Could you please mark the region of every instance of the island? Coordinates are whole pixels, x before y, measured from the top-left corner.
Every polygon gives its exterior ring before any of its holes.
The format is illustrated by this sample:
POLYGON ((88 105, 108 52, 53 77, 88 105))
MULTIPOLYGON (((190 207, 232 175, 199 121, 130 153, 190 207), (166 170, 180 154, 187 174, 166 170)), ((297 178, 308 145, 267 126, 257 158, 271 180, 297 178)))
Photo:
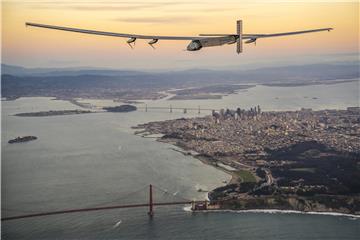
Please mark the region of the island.
POLYGON ((9 144, 18 143, 26 142, 35 140, 38 138, 35 136, 24 136, 22 137, 17 137, 8 141, 9 144))
POLYGON ((109 107, 103 107, 103 109, 109 112, 127 112, 136 111, 137 109, 137 107, 132 105, 119 105, 121 106, 109 107))
POLYGON ((21 113, 15 114, 15 116, 26 117, 41 117, 52 116, 65 115, 84 114, 90 113, 94 113, 93 111, 85 110, 59 110, 53 111, 55 110, 51 110, 49 111, 31 112, 25 113, 21 113))
POLYGON ((141 134, 162 134, 158 141, 169 143, 175 145, 205 163, 231 174, 232 178, 229 183, 210 192, 209 196, 211 209, 233 209, 237 210, 258 209, 273 209, 307 211, 326 211, 360 215, 360 107, 350 107, 345 110, 322 110, 302 109, 298 111, 274 111, 262 112, 259 105, 246 110, 238 108, 234 110, 223 109, 218 112, 214 111, 211 116, 192 118, 186 118, 141 124, 134 129, 142 129, 141 134))

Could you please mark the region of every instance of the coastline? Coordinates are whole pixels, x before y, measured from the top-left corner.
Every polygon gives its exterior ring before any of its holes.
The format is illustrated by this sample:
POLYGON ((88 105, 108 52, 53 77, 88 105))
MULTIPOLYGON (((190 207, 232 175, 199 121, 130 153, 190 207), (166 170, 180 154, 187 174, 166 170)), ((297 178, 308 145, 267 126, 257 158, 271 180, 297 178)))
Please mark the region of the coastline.
MULTIPOLYGON (((220 187, 235 183, 238 179, 239 178, 235 173, 224 168, 218 165, 216 165, 212 164, 212 162, 210 158, 198 153, 191 149, 188 149, 183 146, 180 145, 173 141, 169 140, 165 140, 160 137, 162 136, 155 136, 151 138, 157 139, 156 140, 156 141, 164 143, 169 144, 178 148, 179 149, 174 149, 174 148, 171 150, 179 152, 186 156, 190 156, 195 159, 196 159, 204 164, 211 166, 231 176, 231 179, 224 185, 218 187, 220 187)), ((140 135, 143 137, 148 138, 150 137, 140 135)), ((209 191, 210 192, 213 190, 209 191)))
POLYGON ((172 144, 171 141, 159 141, 159 139, 157 139, 157 141, 167 143, 177 147, 178 148, 182 150, 174 149, 172 150, 182 153, 183 155, 190 156, 195 159, 202 162, 202 163, 213 167, 231 176, 231 177, 230 181, 225 184, 224 186, 231 184, 236 183, 238 179, 238 176, 233 172, 222 167, 221 166, 212 164, 211 160, 207 157, 200 154, 197 154, 195 155, 180 146, 176 144, 172 144))
MULTIPOLYGON (((236 212, 243 213, 247 212, 276 213, 312 214, 322 215, 343 216, 360 218, 360 215, 357 210, 355 213, 350 212, 349 209, 343 207, 333 208, 328 207, 321 203, 314 201, 310 196, 309 198, 301 196, 287 195, 279 197, 280 196, 260 196, 256 197, 250 196, 245 196, 239 199, 233 200, 231 204, 222 204, 221 206, 217 206, 213 209, 203 210, 195 210, 202 212, 236 212), (284 205, 278 205, 274 199, 281 199, 281 202, 285 200, 284 205), (245 206, 249 203, 250 207, 245 206), (243 206, 241 207, 241 201, 243 206)), ((153 137, 159 142, 170 144, 179 149, 171 149, 181 153, 186 156, 191 156, 204 164, 209 165, 231 176, 231 180, 220 186, 207 192, 207 199, 209 200, 209 194, 215 191, 217 188, 226 187, 232 184, 239 184, 239 177, 236 173, 226 169, 218 165, 213 164, 211 157, 205 156, 196 152, 193 150, 181 145, 177 142, 170 139, 163 139, 161 137, 153 137)), ((143 133, 152 134, 144 129, 144 131, 135 132, 135 135, 145 137, 147 136, 142 136, 143 133)), ((336 196, 336 198, 340 199, 348 196, 336 196)))
MULTIPOLYGON (((287 213, 308 214, 327 215, 340 216, 344 216, 360 218, 360 214, 354 214, 348 213, 340 208, 338 209, 332 209, 335 211, 322 210, 319 206, 319 210, 313 209, 310 211, 306 211, 295 209, 288 208, 282 209, 277 208, 271 209, 264 207, 258 206, 258 208, 235 209, 231 207, 226 207, 222 206, 218 209, 199 210, 197 211, 206 212, 251 212, 258 213, 256 212, 267 213, 287 213)), ((238 183, 239 178, 237 174, 222 167, 218 165, 214 165, 210 159, 200 154, 196 155, 191 154, 192 149, 187 149, 183 148, 177 144, 175 144, 170 141, 165 141, 162 139, 157 139, 157 141, 165 143, 171 144, 182 150, 174 149, 172 150, 177 151, 189 157, 189 155, 207 165, 211 166, 228 174, 231 176, 231 180, 222 186, 218 187, 228 186, 232 184, 238 183)), ((209 195, 212 192, 217 189, 213 189, 207 192, 207 199, 210 200, 209 195)), ((286 196, 290 203, 294 198, 294 196, 286 196)), ((260 197, 257 199, 267 199, 271 196, 265 196, 264 197, 260 197)), ((245 197, 244 199, 238 199, 243 201, 250 200, 250 201, 255 199, 249 199, 245 197)), ((234 204, 237 204, 236 200, 234 204)))
MULTIPOLYGON (((217 186, 219 187, 226 186, 226 185, 231 184, 237 181, 238 177, 235 173, 228 170, 222 167, 212 164, 210 159, 205 157, 190 149, 185 148, 176 143, 172 141, 162 139, 160 138, 164 135, 162 134, 154 134, 149 132, 145 129, 138 129, 133 134, 144 138, 150 138, 162 143, 166 143, 177 148, 172 148, 172 150, 180 153, 184 155, 185 156, 190 156, 206 165, 211 166, 227 174, 231 177, 229 181, 222 185, 217 186)), ((208 193, 214 190, 215 189, 211 189, 208 193)))
MULTIPOLYGON (((196 211, 194 212, 219 213, 224 212, 224 213, 228 212, 233 213, 256 213, 277 214, 294 214, 315 215, 321 215, 339 217, 346 217, 353 218, 357 220, 359 220, 360 219, 360 215, 335 212, 319 211, 306 211, 290 210, 270 209, 258 209, 238 210, 225 209, 221 209, 219 210, 204 210, 196 211)), ((193 211, 189 208, 183 209, 186 211, 193 211)))

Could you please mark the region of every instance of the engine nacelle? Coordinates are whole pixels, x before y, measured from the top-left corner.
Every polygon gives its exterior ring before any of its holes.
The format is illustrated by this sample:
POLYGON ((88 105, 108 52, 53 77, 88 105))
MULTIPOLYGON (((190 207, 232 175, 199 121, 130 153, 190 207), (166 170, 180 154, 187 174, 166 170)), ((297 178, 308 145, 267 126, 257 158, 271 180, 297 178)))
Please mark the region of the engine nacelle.
POLYGON ((150 41, 147 43, 151 45, 154 44, 158 42, 158 39, 154 39, 150 41))
POLYGON ((244 42, 247 44, 256 42, 254 43, 256 43, 257 39, 256 38, 252 38, 244 42))
POLYGON ((197 51, 201 49, 202 47, 202 46, 199 40, 193 40, 193 42, 192 40, 188 46, 187 45, 187 50, 190 51, 197 51))
POLYGON ((128 45, 129 44, 132 43, 136 41, 136 38, 135 37, 131 37, 131 38, 127 40, 128 45))

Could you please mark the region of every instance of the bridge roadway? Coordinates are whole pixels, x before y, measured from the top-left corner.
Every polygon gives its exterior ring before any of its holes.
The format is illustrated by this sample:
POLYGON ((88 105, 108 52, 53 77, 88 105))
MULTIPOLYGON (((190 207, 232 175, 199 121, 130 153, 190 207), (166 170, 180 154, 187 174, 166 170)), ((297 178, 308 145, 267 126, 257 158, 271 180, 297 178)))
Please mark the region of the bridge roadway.
POLYGON ((171 112, 172 110, 176 110, 197 111, 212 111, 216 109, 205 108, 203 108, 197 107, 199 108, 189 107, 171 107, 173 106, 166 107, 162 106, 164 107, 159 106, 157 107, 144 106, 140 106, 136 108, 140 109, 145 110, 145 111, 154 109, 155 110, 169 110, 171 112))
MULTIPOLYGON (((149 186, 149 203, 137 204, 117 205, 98 207, 87 208, 69 209, 53 211, 44 212, 29 214, 15 216, 5 217, 1 218, 1 221, 5 221, 21 219, 46 216, 53 215, 66 214, 82 212, 98 211, 105 210, 119 209, 130 208, 149 207, 149 213, 148 211, 149 216, 153 216, 153 206, 162 206, 177 205, 192 204, 192 206, 201 203, 207 206, 209 201, 205 200, 206 201, 193 201, 186 199, 181 200, 183 201, 163 202, 153 202, 153 186, 164 193, 168 193, 168 191, 164 189, 154 186, 151 183, 149 186)), ((139 192, 139 190, 133 192, 128 194, 129 195, 139 192)), ((140 191, 143 190, 141 187, 140 191)))
MULTIPOLYGON (((142 204, 138 204, 118 205, 109 206, 90 208, 86 208, 72 209, 55 211, 38 213, 8 217, 1 218, 1 221, 6 221, 20 219, 36 217, 52 215, 67 214, 71 213, 84 212, 95 211, 108 210, 115 209, 132 208, 145 207, 149 207, 151 203, 146 203, 142 204)), ((181 205, 195 203, 204 203, 204 201, 180 201, 176 202, 170 202, 152 203, 153 206, 158 206, 177 205, 181 205)))

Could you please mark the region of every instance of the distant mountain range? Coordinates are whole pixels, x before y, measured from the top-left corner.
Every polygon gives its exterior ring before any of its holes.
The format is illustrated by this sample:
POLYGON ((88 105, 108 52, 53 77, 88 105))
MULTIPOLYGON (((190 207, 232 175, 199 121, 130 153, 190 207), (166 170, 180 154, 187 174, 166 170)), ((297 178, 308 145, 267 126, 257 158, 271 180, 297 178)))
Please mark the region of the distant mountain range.
POLYGON ((138 71, 116 70, 112 69, 98 68, 83 67, 65 68, 25 68, 25 67, 9 65, 5 64, 1 64, 1 72, 3 75, 5 74, 17 76, 65 76, 88 75, 105 75, 110 76, 129 75, 133 75, 141 73, 138 71))
POLYGON ((193 69, 180 71, 158 72, 148 72, 123 70, 88 68, 27 68, 2 64, 2 75, 1 79, 2 89, 2 97, 13 98, 25 96, 52 96, 60 98, 82 96, 99 98, 100 97, 122 98, 130 93, 137 93, 136 97, 146 96, 150 95, 145 93, 162 91, 177 88, 200 87, 215 85, 243 84, 247 83, 268 84, 304 85, 317 83, 329 83, 334 80, 359 78, 359 72, 358 63, 346 63, 348 64, 341 63, 304 65, 264 68, 249 70, 219 70, 193 69))

